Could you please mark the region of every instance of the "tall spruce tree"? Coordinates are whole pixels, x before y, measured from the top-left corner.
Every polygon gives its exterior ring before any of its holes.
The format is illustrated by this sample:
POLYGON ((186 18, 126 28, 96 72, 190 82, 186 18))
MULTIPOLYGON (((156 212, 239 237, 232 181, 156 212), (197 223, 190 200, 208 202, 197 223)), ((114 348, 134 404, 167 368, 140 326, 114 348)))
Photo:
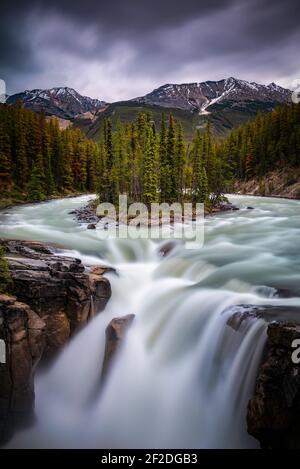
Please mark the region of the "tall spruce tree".
POLYGON ((4 256, 5 256, 5 252, 3 247, 0 247, 0 293, 7 293, 12 282, 11 279, 8 263, 4 256))
POLYGON ((46 199, 45 182, 45 177, 43 165, 43 158, 41 152, 37 156, 36 161, 33 165, 29 182, 27 190, 28 190, 29 198, 32 201, 42 201, 46 199))
POLYGON ((0 185, 3 195, 6 196, 9 189, 12 184, 12 171, 11 156, 11 152, 9 136, 6 132, 5 125, 0 123, 0 185))
POLYGON ((146 143, 145 156, 144 166, 143 183, 143 195, 142 199, 145 204, 149 205, 152 203, 159 201, 159 182, 158 165, 157 144, 152 127, 149 127, 147 139, 146 143))
POLYGON ((175 126, 174 117, 170 112, 169 118, 169 122, 167 134, 166 155, 165 177, 166 181, 165 191, 165 201, 169 203, 175 202, 177 198, 176 177, 176 159, 175 161, 176 153, 175 126))
POLYGON ((103 202, 115 203, 115 188, 112 184, 112 169, 114 161, 113 145, 112 132, 112 124, 110 119, 104 119, 103 134, 104 150, 103 161, 103 177, 100 197, 103 202))
POLYGON ((204 146, 206 142, 198 130, 194 138, 192 150, 192 187, 191 198, 192 202, 197 203, 205 203, 208 199, 209 194, 207 173, 206 168, 204 156, 204 146))
POLYGON ((176 196, 176 200, 181 201, 183 200, 184 178, 184 174, 186 161, 186 152, 182 125, 178 122, 176 131, 175 154, 175 172, 176 196))
POLYGON ((159 152, 159 157, 160 179, 160 198, 162 202, 165 202, 167 197, 167 190, 169 182, 168 183, 169 175, 169 167, 167 159, 167 132, 166 127, 165 116, 162 112, 161 118, 160 129, 159 152))
POLYGON ((129 151, 131 164, 130 177, 130 181, 129 194, 131 202, 137 202, 141 201, 142 190, 141 171, 141 162, 142 154, 139 140, 137 127, 135 123, 132 123, 130 127, 129 140, 129 151))

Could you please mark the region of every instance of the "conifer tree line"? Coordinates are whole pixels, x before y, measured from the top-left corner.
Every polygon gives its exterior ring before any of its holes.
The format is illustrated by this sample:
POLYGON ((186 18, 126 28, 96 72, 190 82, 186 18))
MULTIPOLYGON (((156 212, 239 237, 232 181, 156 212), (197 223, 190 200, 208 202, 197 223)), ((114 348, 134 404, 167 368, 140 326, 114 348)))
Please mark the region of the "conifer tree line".
POLYGON ((86 191, 95 192, 100 175, 100 153, 98 145, 94 142, 89 140, 77 129, 70 129, 60 130, 56 119, 46 120, 45 116, 25 109, 19 103, 14 106, 0 105, 0 176, 1 198, 16 201, 26 200, 31 201, 41 201, 54 195, 66 194, 86 191))
POLYGON ((164 202, 168 203, 189 201, 209 204, 218 202, 222 197, 224 186, 222 160, 217 154, 217 146, 213 140, 210 125, 202 135, 199 130, 195 134, 192 144, 186 144, 182 127, 180 122, 175 122, 173 115, 162 115, 160 125, 157 129, 149 113, 140 113, 135 121, 128 123, 118 123, 114 132, 109 118, 104 121, 99 143, 101 158, 101 173, 99 189, 99 197, 101 201, 117 204, 119 194, 126 194, 130 202, 142 202, 148 205, 154 202, 164 202))
POLYGON ((52 196, 85 192, 97 192, 101 201, 117 204, 119 194, 127 194, 130 202, 143 202, 147 204, 154 202, 203 202, 212 207, 221 201, 231 179, 259 178, 275 169, 300 167, 300 105, 282 106, 269 113, 263 114, 259 113, 254 120, 232 131, 223 142, 214 141, 209 123, 205 130, 196 130, 192 143, 187 144, 180 122, 175 122, 173 115, 162 115, 160 125, 157 129, 149 113, 140 113, 134 122, 118 123, 113 130, 110 119, 104 119, 98 142, 90 141, 79 129, 69 128, 61 130, 56 119, 47 120, 44 115, 25 109, 19 103, 13 106, 0 105, 0 198, 15 201, 41 201, 52 196))
POLYGON ((203 132, 197 130, 191 144, 186 143, 181 123, 175 121, 173 115, 162 115, 160 125, 157 129, 149 113, 140 113, 134 122, 118 123, 113 130, 110 119, 104 119, 98 142, 88 140, 80 130, 72 128, 60 130, 56 119, 47 120, 44 115, 25 109, 19 103, 13 106, 1 105, 0 110, 0 176, 1 198, 12 196, 15 200, 41 201, 54 195, 73 194, 81 192, 97 192, 101 201, 118 204, 119 194, 127 194, 129 202, 142 202, 148 205, 153 202, 164 202, 168 203, 189 201, 216 204, 222 197, 225 183, 224 176, 223 159, 213 138, 210 126, 203 132))
POLYGON ((300 168, 300 104, 293 104, 279 107, 268 113, 259 113, 254 120, 238 128, 233 130, 223 143, 219 145, 218 151, 222 156, 224 160, 224 167, 228 180, 230 177, 240 180, 247 180, 253 178, 261 178, 271 171, 278 169, 291 168, 300 168))

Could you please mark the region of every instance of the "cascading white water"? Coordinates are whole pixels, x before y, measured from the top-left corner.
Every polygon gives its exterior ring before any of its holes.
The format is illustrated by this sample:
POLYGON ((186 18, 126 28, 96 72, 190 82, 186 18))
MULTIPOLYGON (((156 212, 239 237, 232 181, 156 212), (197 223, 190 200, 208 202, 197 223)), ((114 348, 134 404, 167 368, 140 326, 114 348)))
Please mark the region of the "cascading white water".
POLYGON ((86 198, 68 199, 14 209, 0 216, 0 236, 51 241, 69 248, 64 253, 75 255, 90 265, 105 262, 117 267, 120 276, 110 275, 113 295, 105 311, 92 320, 86 328, 70 342, 51 369, 39 375, 36 381, 36 425, 18 433, 10 443, 9 447, 72 447, 97 448, 132 447, 233 448, 256 447, 256 442, 246 432, 246 407, 252 392, 265 341, 266 322, 257 319, 246 323, 237 332, 227 324, 231 306, 245 304, 300 305, 298 268, 300 254, 300 203, 291 201, 234 196, 234 202, 243 206, 253 205, 255 209, 220 215, 206 219, 205 247, 198 250, 187 250, 180 242, 175 251, 163 260, 158 254, 158 244, 150 240, 115 240, 99 241, 96 234, 76 224, 67 212, 85 202, 86 198), (104 329, 110 319, 134 312, 136 317, 101 392, 99 382, 104 349, 104 329), (294 298, 280 299, 273 296, 277 288, 288 288, 295 292, 294 298))

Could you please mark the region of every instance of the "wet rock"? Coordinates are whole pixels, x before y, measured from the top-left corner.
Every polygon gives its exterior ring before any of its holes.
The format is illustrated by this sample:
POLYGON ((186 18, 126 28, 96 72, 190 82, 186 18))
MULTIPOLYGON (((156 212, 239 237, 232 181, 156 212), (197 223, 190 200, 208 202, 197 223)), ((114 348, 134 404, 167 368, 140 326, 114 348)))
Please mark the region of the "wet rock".
POLYGON ((250 206, 248 206, 247 209, 250 210, 254 210, 254 207, 250 206))
POLYGON ((87 228, 87 229, 91 230, 95 230, 96 229, 96 225, 92 223, 88 225, 87 228))
POLYGON ((225 203, 220 203, 213 211, 217 212, 232 211, 236 211, 240 210, 239 208, 231 203, 227 203, 223 202, 225 203))
POLYGON ((239 332, 249 325, 249 321, 263 319, 266 323, 267 336, 266 345, 252 398, 248 403, 247 420, 248 432, 258 440, 262 448, 295 448, 300 449, 300 364, 293 363, 292 355, 295 350, 291 345, 295 339, 300 340, 300 306, 280 306, 268 305, 262 306, 240 305, 230 308, 227 312, 232 312, 227 321, 227 325, 239 332))
POLYGON ((169 241, 160 246, 158 253, 163 257, 165 257, 168 255, 176 248, 177 244, 177 243, 173 241, 169 241))
POLYGON ((240 331, 244 324, 250 323, 248 322, 256 319, 260 317, 259 316, 258 311, 254 308, 242 305, 241 306, 237 306, 232 308, 230 308, 230 312, 232 313, 228 320, 226 324, 232 328, 236 331, 240 331))
POLYGON ((0 295, 0 339, 4 341, 6 345, 6 362, 0 364, 0 444, 8 439, 14 431, 15 427, 26 423, 32 415, 34 406, 34 392, 33 381, 34 371, 41 357, 45 347, 46 329, 46 323, 27 305, 17 301, 15 297, 10 297, 6 295, 0 295))
POLYGON ((48 351, 54 351, 58 350, 64 346, 70 337, 71 333, 70 322, 65 312, 63 311, 59 311, 49 315, 46 317, 47 331, 47 347, 48 351))
POLYGON ((288 298, 299 297, 300 295, 300 289, 294 289, 286 288, 276 287, 276 290, 275 297, 284 298, 288 298))
POLYGON ((227 321, 227 325, 238 331, 243 324, 256 319, 263 319, 266 323, 277 322, 300 322, 300 306, 283 306, 265 305, 261 306, 251 305, 239 305, 228 308, 225 312, 230 312, 231 314, 227 321))
POLYGON ((128 314, 128 315, 118 318, 113 319, 109 324, 106 329, 106 338, 104 358, 103 362, 102 375, 102 380, 105 379, 110 368, 114 357, 122 342, 128 329, 134 320, 135 314, 128 314))
POLYGON ((41 254, 47 254, 51 255, 52 253, 51 249, 45 244, 40 242, 32 241, 23 241, 0 239, 0 243, 9 253, 18 255, 22 255, 38 259, 41 254))
POLYGON ((117 270, 114 268, 110 266, 105 266, 98 265, 100 266, 94 266, 90 267, 90 274, 96 275, 100 275, 101 276, 107 273, 112 273, 117 274, 117 270))
POLYGON ((5 247, 12 283, 11 289, 12 297, 0 295, 0 337, 7 345, 7 362, 0 365, 0 439, 8 439, 17 424, 32 414, 34 403, 33 372, 41 357, 51 357, 64 346, 71 336, 85 324, 93 316, 104 309, 111 295, 111 287, 109 281, 103 276, 104 268, 97 266, 90 270, 85 268, 79 259, 55 255, 51 248, 41 243, 17 241, 0 240, 0 245, 5 247))
MULTIPOLYGON (((81 223, 86 223, 91 225, 95 224, 96 225, 100 218, 100 217, 97 216, 96 211, 96 205, 95 201, 91 200, 88 204, 73 211, 71 214, 74 214, 76 219, 81 223)), ((88 229, 92 229, 94 228, 90 228, 88 229)))
POLYGON ((75 258, 55 255, 50 248, 40 243, 32 243, 20 241, 0 241, 7 251, 6 257, 8 261, 13 284, 10 292, 21 301, 30 306, 45 322, 47 326, 46 337, 46 350, 50 353, 61 347, 76 330, 84 325, 90 317, 104 309, 111 295, 110 282, 99 273, 94 272, 90 273, 79 260, 75 258))
POLYGON ((267 353, 259 372, 253 398, 249 401, 247 417, 248 432, 259 440, 262 448, 287 449, 300 449, 300 365, 293 363, 291 356, 294 350, 291 346, 294 339, 300 339, 300 324, 292 323, 281 323, 275 322, 268 325, 267 353))

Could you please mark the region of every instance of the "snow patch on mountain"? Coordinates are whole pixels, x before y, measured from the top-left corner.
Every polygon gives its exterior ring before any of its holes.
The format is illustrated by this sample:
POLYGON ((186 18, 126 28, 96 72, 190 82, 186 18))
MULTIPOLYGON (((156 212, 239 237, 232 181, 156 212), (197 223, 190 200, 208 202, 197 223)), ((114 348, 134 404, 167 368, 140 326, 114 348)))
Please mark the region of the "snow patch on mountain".
POLYGON ((237 103, 261 102, 282 104, 289 102, 291 97, 291 91, 283 88, 273 83, 267 85, 263 85, 234 78, 229 76, 229 78, 217 81, 209 81, 198 83, 174 84, 166 84, 154 90, 145 96, 136 98, 132 100, 143 104, 157 105, 165 107, 184 109, 182 110, 196 111, 200 114, 208 114, 212 106, 219 104, 225 104, 231 107, 237 103))
POLYGON ((38 112, 43 112, 49 116, 53 115, 65 119, 71 119, 86 113, 94 114, 107 107, 107 103, 103 101, 80 95, 77 91, 72 88, 66 87, 57 87, 49 89, 39 89, 29 90, 10 96, 8 100, 7 99, 8 104, 14 104, 19 100, 23 102, 24 106, 38 112))

